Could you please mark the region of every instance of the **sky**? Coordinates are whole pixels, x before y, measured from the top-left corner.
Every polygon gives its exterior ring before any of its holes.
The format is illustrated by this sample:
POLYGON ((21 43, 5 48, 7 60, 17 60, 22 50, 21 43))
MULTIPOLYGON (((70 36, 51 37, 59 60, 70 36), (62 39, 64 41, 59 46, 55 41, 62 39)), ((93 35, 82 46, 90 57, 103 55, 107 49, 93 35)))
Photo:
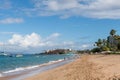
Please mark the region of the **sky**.
POLYGON ((88 49, 92 49, 95 41, 97 41, 99 37, 100 38, 102 39, 107 37, 108 36, 111 29, 115 29, 116 30, 118 35, 120 35, 120 0, 0 0, 0 48, 1 52, 3 50, 11 52, 17 51, 20 52, 41 52, 48 49, 67 48, 81 50, 88 49))

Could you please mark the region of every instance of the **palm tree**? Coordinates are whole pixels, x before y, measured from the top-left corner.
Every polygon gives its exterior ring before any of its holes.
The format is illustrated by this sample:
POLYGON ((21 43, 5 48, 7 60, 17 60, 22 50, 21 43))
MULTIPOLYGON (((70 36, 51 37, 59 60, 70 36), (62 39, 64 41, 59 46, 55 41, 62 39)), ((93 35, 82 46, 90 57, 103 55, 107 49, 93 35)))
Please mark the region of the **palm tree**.
POLYGON ((103 39, 102 43, 103 41, 103 46, 106 46, 107 45, 107 41, 108 40, 104 39, 103 39))
POLYGON ((96 46, 98 46, 100 48, 102 45, 102 40, 100 39, 99 38, 97 42, 95 42, 96 46))
POLYGON ((116 30, 112 29, 110 32, 110 35, 113 36, 116 34, 116 30))

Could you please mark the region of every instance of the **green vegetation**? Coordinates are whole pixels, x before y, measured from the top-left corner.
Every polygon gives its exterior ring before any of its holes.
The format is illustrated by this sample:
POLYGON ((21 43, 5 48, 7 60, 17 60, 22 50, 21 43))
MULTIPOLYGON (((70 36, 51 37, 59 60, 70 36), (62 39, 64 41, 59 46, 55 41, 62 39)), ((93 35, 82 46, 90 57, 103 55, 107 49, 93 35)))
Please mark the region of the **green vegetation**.
POLYGON ((53 50, 48 50, 43 53, 45 54, 66 54, 72 51, 70 50, 72 49, 57 49, 53 50))
POLYGON ((116 30, 113 29, 110 31, 110 35, 105 39, 98 39, 97 43, 96 41, 94 45, 95 46, 97 46, 95 48, 90 51, 95 52, 100 52, 107 51, 111 51, 115 53, 120 51, 120 36, 116 34, 116 30))

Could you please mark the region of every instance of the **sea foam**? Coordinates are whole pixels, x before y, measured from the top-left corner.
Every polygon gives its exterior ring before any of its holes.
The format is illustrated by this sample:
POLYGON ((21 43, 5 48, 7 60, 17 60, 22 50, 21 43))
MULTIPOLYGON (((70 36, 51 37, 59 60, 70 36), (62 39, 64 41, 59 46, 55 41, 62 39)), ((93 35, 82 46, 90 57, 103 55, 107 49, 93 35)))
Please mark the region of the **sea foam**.
POLYGON ((31 66, 18 68, 11 70, 3 72, 4 73, 10 73, 20 71, 31 69, 39 67, 39 65, 34 65, 36 66, 31 66))
MULTIPOLYGON (((42 66, 52 64, 63 61, 65 59, 58 59, 60 60, 52 61, 47 62, 49 63, 45 63, 38 65, 30 66, 26 67, 22 67, 11 70, 10 70, 3 72, 4 74, 16 72, 21 71, 32 69, 42 66)), ((0 76, 2 76, 1 73, 0 76)))
POLYGON ((0 77, 4 77, 3 76, 0 72, 0 77))
POLYGON ((15 69, 3 72, 4 73, 9 73, 13 72, 20 71, 24 70, 24 68, 17 68, 15 69))
POLYGON ((48 64, 51 64, 62 61, 65 59, 58 59, 60 60, 53 61, 49 61, 48 64))

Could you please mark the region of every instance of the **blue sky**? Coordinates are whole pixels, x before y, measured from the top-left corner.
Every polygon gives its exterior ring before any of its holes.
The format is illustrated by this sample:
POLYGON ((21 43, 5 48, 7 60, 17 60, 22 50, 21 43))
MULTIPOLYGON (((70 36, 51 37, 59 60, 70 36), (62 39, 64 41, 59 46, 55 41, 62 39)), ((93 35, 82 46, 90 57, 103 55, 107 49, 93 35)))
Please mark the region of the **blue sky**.
POLYGON ((92 48, 95 41, 99 38, 105 38, 109 35, 109 31, 114 28, 117 32, 117 34, 120 34, 120 1, 118 0, 1 0, 0 3, 0 34, 1 38, 0 39, 0 43, 1 49, 5 48, 8 51, 14 51, 39 52, 48 49, 62 48, 83 49, 90 49, 92 48))

